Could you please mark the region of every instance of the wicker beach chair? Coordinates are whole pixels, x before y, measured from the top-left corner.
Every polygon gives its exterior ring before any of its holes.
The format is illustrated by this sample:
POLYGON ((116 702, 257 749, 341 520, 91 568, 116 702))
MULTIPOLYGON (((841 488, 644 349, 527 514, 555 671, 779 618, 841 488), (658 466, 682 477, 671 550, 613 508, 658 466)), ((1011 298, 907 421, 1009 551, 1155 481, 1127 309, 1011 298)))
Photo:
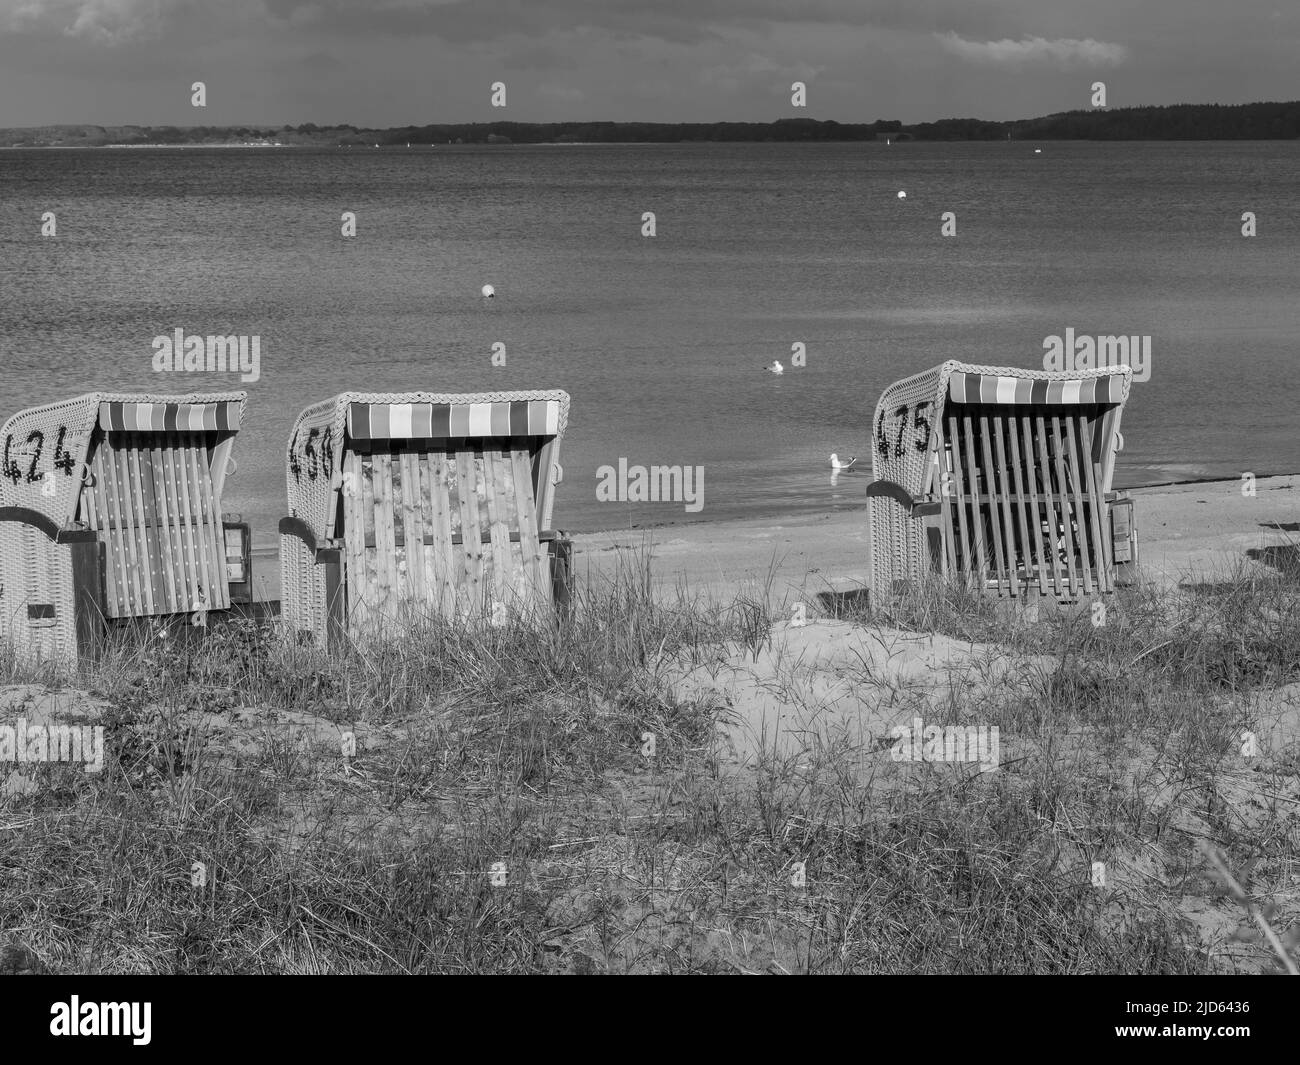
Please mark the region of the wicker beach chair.
POLYGON ((557 456, 568 418, 569 398, 562 390, 473 394, 343 394, 305 409, 296 421, 287 451, 289 516, 280 521, 281 610, 290 633, 330 649, 426 618, 505 620, 508 615, 568 603, 570 543, 550 528, 555 487, 562 475, 557 456))
POLYGON ((0 428, 0 635, 18 647, 53 659, 95 654, 106 624, 114 620, 222 610, 230 607, 221 501, 231 453, 247 397, 244 392, 172 396, 95 393, 17 413, 0 428))
POLYGON ((1127 366, 1068 373, 948 363, 891 385, 881 396, 874 415, 873 482, 869 487, 875 595, 891 595, 897 581, 915 581, 932 572, 955 577, 983 591, 1006 597, 1049 596, 1064 602, 1111 592, 1128 578, 1136 561, 1136 538, 1131 499, 1110 489, 1116 453, 1123 447, 1119 424, 1133 374, 1127 366))

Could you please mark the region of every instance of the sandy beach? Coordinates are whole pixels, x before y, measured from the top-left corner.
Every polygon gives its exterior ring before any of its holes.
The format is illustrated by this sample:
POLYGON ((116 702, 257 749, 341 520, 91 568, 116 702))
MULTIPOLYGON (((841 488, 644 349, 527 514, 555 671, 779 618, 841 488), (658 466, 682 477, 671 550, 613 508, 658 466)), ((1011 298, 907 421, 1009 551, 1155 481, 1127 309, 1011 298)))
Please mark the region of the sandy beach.
MULTIPOLYGON (((871 475, 853 474, 864 496, 862 508, 826 514, 685 524, 574 535, 574 560, 579 579, 611 574, 650 553, 654 578, 665 595, 683 585, 692 596, 725 602, 740 594, 756 594, 770 583, 774 601, 814 600, 819 592, 845 593, 870 586, 871 539, 864 491, 871 475)), ((1194 574, 1240 561, 1266 572, 1300 565, 1300 480, 1300 474, 1257 479, 1254 497, 1242 495, 1242 482, 1236 479, 1133 490, 1139 535, 1139 563, 1143 578, 1168 587, 1195 579, 1194 574)), ((279 599, 278 557, 274 548, 254 551, 254 573, 258 599, 279 599)), ((556 506, 556 526, 564 528, 564 494, 556 506)))
MULTIPOLYGON (((650 549, 653 575, 668 589, 683 583, 693 593, 723 600, 760 591, 770 582, 774 600, 809 598, 826 591, 847 592, 870 585, 871 538, 865 500, 861 510, 770 521, 746 520, 575 536, 575 563, 579 574, 615 572, 619 563, 650 549)), ((1139 564, 1144 579, 1171 586, 1195 579, 1195 575, 1239 561, 1268 570, 1300 566, 1300 475, 1257 479, 1254 496, 1243 496, 1240 479, 1133 490, 1139 536, 1139 564)), ((871 476, 858 475, 863 494, 871 476)))

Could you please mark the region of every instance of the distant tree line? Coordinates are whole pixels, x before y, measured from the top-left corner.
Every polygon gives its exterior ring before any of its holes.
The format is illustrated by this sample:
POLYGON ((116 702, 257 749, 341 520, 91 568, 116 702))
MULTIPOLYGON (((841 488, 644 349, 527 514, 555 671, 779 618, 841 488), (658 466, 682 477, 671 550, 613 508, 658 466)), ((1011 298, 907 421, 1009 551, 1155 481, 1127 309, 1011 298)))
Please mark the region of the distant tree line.
POLYGON ((875 140, 877 132, 899 131, 902 127, 901 121, 879 121, 869 124, 847 124, 809 119, 783 119, 770 123, 718 122, 710 123, 584 122, 538 123, 498 122, 486 124, 440 124, 404 127, 381 131, 356 131, 355 142, 399 144, 409 142, 413 144, 484 143, 490 136, 503 137, 514 143, 594 143, 733 142, 819 140, 875 140))
POLYGON ((1102 110, 1073 111, 1010 124, 1014 129, 1014 135, 1042 139, 1138 140, 1260 140, 1300 138, 1300 102, 1258 103, 1242 105, 1184 104, 1161 107, 1137 107, 1102 110))
POLYGON ((22 146, 136 144, 222 144, 258 141, 316 145, 473 144, 713 142, 868 141, 883 139, 940 141, 1025 139, 1158 140, 1259 140, 1300 138, 1300 102, 1233 105, 1199 104, 1072 111, 1032 119, 1001 122, 976 119, 951 119, 908 125, 893 119, 858 124, 790 117, 769 123, 722 122, 710 123, 590 122, 527 123, 513 122, 434 124, 378 130, 346 125, 327 126, 305 123, 295 127, 55 126, 0 130, 0 146, 22 146))

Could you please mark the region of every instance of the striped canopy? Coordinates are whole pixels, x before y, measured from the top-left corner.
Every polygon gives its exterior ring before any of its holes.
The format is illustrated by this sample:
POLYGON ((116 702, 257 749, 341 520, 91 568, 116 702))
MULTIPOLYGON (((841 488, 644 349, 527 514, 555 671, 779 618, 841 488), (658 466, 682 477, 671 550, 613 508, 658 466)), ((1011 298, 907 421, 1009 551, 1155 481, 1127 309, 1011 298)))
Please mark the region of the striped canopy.
POLYGON ((953 372, 949 378, 949 397, 955 402, 1014 404, 1118 404, 1121 400, 1123 385, 1123 371, 1073 380, 1048 380, 962 372, 953 372))
POLYGON ((223 401, 203 403, 133 402, 112 401, 99 403, 98 426, 105 430, 150 432, 165 431, 238 430, 240 421, 240 403, 236 401, 223 401))
POLYGON ((355 440, 378 439, 437 439, 479 437, 556 436, 559 430, 559 402, 555 400, 511 401, 460 404, 410 403, 389 404, 354 402, 349 405, 347 420, 348 435, 355 440))

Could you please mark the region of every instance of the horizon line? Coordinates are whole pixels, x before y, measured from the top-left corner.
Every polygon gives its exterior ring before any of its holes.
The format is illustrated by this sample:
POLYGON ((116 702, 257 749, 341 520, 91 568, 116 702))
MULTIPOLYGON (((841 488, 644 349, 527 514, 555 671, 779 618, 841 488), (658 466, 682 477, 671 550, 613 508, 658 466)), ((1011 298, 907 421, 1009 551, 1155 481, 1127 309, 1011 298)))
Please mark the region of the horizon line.
MULTIPOLYGON (((1165 109, 1190 107, 1241 108, 1247 107, 1300 105, 1300 99, 1287 100, 1263 100, 1226 104, 1214 102, 1161 104, 1140 104, 1074 109, 1011 119, 998 119, 956 115, 935 119, 923 119, 910 122, 895 118, 845 121, 839 119, 792 115, 768 119, 667 120, 663 119, 592 119, 574 118, 522 120, 510 118, 443 120, 387 126, 363 125, 349 122, 324 124, 308 120, 296 124, 284 123, 274 127, 278 130, 290 129, 295 130, 304 125, 313 126, 321 130, 350 128, 380 132, 433 126, 513 124, 523 126, 563 125, 567 124, 705 126, 724 124, 741 125, 771 125, 781 122, 810 122, 852 126, 870 126, 885 122, 908 126, 957 121, 976 121, 1003 125, 1073 114, 1100 114, 1149 109, 1165 109)), ((104 128, 149 128, 166 127, 179 129, 271 127, 270 121, 254 122, 231 121, 185 125, 167 122, 123 122, 62 121, 27 125, 5 125, 0 128, 14 130, 85 126, 104 128)))

